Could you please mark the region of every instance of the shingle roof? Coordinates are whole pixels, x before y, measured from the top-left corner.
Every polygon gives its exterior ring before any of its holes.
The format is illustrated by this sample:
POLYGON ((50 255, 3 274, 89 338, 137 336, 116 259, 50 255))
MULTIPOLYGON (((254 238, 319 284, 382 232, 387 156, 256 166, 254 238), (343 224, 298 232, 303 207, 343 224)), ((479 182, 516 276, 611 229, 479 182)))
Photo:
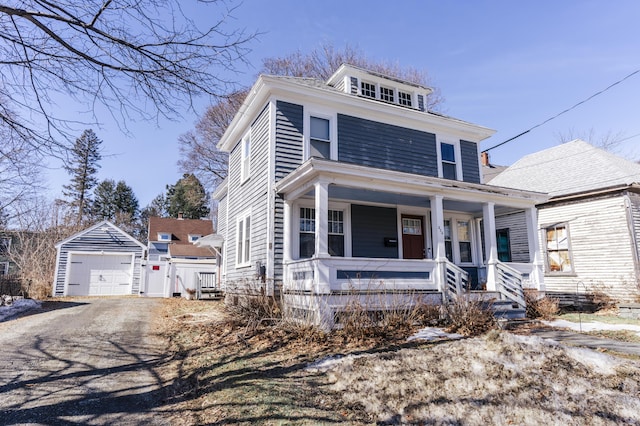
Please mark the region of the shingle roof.
POLYGON ((215 256, 214 252, 207 247, 200 247, 190 244, 169 244, 168 248, 170 257, 180 256, 195 257, 214 258, 215 256))
POLYGON ((496 177, 491 180, 491 185, 543 192, 548 193, 551 197, 572 194, 622 185, 628 185, 640 182, 640 165, 593 146, 581 140, 576 140, 528 155, 519 160, 496 177))
POLYGON ((149 241, 157 241, 157 237, 158 233, 172 233, 171 242, 175 244, 191 244, 188 240, 188 235, 198 235, 205 236, 213 233, 213 224, 211 220, 195 219, 181 219, 171 218, 149 217, 149 241))

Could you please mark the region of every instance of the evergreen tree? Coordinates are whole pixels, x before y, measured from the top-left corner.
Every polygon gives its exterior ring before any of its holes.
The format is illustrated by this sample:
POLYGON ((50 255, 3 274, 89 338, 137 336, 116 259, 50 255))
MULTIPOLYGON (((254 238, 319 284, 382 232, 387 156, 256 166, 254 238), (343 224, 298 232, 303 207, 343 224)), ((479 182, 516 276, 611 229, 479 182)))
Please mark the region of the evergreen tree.
POLYGON ((148 237, 148 226, 150 217, 168 217, 167 206, 167 201, 164 194, 160 194, 152 200, 150 204, 145 207, 141 210, 137 229, 134 233, 134 236, 144 243, 148 237))
POLYGON ((115 221, 118 216, 129 218, 131 222, 137 219, 139 207, 137 199, 131 187, 121 180, 116 184, 114 180, 110 179, 106 179, 99 184, 94 191, 93 214, 96 219, 115 221))
POLYGON ((101 160, 100 146, 102 142, 91 129, 88 129, 76 140, 72 149, 69 164, 65 166, 65 170, 71 175, 71 184, 63 186, 63 192, 76 216, 76 223, 81 223, 91 214, 91 190, 97 185, 97 179, 96 175, 100 165, 97 163, 101 160))
POLYGON ((205 191, 203 186, 195 175, 191 174, 184 174, 182 178, 174 185, 167 186, 167 193, 166 197, 169 217, 178 217, 178 213, 182 213, 184 218, 199 219, 207 217, 210 212, 208 195, 205 191))

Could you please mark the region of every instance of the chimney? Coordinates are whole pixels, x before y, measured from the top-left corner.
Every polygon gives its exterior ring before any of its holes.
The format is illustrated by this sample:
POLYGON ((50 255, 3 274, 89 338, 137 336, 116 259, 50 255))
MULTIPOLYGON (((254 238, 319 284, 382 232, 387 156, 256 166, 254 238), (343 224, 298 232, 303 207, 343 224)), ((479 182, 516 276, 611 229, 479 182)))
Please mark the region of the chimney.
POLYGON ((489 160, 489 156, 488 152, 484 151, 482 152, 481 153, 481 164, 484 166, 489 166, 490 164, 489 160))
POLYGON ((178 212, 178 216, 177 218, 178 220, 182 220, 184 219, 183 214, 183 212, 178 212))

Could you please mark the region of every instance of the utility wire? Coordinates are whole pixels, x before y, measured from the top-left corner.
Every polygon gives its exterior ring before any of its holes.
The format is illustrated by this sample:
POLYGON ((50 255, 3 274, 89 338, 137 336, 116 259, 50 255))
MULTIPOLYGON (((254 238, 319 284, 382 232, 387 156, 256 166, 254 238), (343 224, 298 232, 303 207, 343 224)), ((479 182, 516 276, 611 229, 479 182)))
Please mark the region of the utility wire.
POLYGON ((604 89, 597 92, 585 99, 566 109, 561 112, 530 128, 524 131, 519 134, 493 146, 482 151, 483 152, 487 152, 491 150, 501 146, 518 138, 547 123, 564 114, 587 102, 597 96, 605 92, 635 75, 640 73, 640 69, 633 72, 621 79, 615 82, 604 89))

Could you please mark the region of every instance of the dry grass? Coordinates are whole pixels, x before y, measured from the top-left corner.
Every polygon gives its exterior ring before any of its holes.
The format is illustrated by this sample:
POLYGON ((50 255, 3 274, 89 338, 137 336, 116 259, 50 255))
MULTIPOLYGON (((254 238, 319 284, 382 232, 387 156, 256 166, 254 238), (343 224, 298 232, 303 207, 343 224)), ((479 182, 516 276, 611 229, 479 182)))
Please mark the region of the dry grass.
POLYGON ((525 290, 524 294, 526 303, 526 314, 527 318, 535 319, 540 318, 544 320, 551 320, 559 313, 559 300, 552 298, 540 296, 539 292, 535 290, 525 290))
POLYGON ((180 425, 205 424, 345 424, 358 425, 376 423, 475 424, 640 424, 640 367, 632 361, 612 358, 596 352, 547 344, 538 339, 494 331, 482 337, 453 342, 406 344, 410 328, 387 336, 363 336, 355 340, 343 333, 328 334, 307 326, 284 326, 283 322, 260 322, 247 332, 247 324, 225 310, 222 303, 172 299, 165 301, 163 312, 165 319, 162 333, 170 342, 175 361, 175 371, 180 377, 171 388, 167 407, 175 415, 170 424, 180 425), (324 368, 309 368, 313 363, 338 357, 324 368))
POLYGON ((445 306, 447 321, 446 331, 460 334, 464 336, 477 336, 497 327, 497 322, 491 307, 481 300, 474 300, 467 296, 461 295, 456 298, 453 302, 445 306))

